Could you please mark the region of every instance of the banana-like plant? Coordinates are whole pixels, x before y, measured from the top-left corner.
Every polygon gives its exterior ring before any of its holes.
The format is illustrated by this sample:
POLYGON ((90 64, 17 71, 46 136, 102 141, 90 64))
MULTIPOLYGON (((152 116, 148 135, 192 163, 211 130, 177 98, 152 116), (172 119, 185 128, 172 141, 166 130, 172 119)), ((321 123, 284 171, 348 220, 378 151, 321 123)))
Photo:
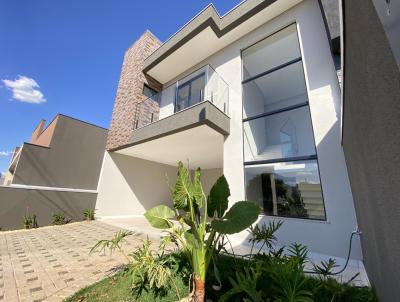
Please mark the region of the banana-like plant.
POLYGON ((260 211, 259 206, 249 201, 237 201, 228 211, 228 199, 230 192, 228 183, 223 175, 218 179, 211 189, 208 198, 205 194, 201 182, 201 171, 199 167, 191 178, 189 170, 179 161, 178 166, 178 173, 176 183, 172 190, 173 209, 165 205, 160 205, 147 211, 144 215, 153 227, 166 230, 178 243, 188 257, 193 273, 193 280, 194 292, 191 300, 204 302, 206 291, 205 287, 207 270, 211 261, 215 260, 216 248, 219 241, 224 235, 237 233, 246 229, 255 222, 260 211), (177 225, 172 222, 178 221, 177 225))

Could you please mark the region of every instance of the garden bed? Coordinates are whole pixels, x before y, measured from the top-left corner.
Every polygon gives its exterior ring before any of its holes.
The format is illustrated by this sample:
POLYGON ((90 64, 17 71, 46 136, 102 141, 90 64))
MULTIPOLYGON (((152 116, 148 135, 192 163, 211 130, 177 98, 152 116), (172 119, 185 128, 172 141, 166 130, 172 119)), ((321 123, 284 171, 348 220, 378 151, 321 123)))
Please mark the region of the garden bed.
MULTIPOLYGON (((121 271, 116 274, 81 290, 64 301, 67 302, 82 302, 141 301, 145 302, 156 301, 178 301, 176 291, 172 286, 160 291, 150 290, 143 290, 140 296, 136 291, 132 289, 132 282, 131 277, 127 271, 121 271)), ((368 287, 358 287, 347 284, 341 284, 332 278, 324 278, 304 276, 305 283, 301 288, 312 293, 309 300, 303 301, 327 302, 331 301, 338 302, 376 302, 377 299, 372 288, 368 287)), ((215 277, 214 271, 210 269, 207 279, 207 299, 214 301, 219 301, 222 296, 233 288, 228 278, 235 278, 236 272, 243 272, 245 267, 252 267, 253 261, 221 255, 218 259, 219 271, 222 283, 221 289, 218 292, 215 287, 218 283, 215 277)), ((175 282, 177 285, 181 298, 188 296, 189 292, 189 281, 187 273, 190 269, 189 265, 181 255, 176 254, 177 259, 180 259, 181 268, 174 277, 175 282)), ((262 287, 265 296, 274 301, 278 298, 276 294, 279 290, 268 277, 261 281, 265 283, 262 287)), ((243 298, 248 296, 244 294, 239 294, 231 297, 226 301, 243 301, 243 298)), ((293 285, 290 274, 287 281, 293 285)), ((284 301, 301 301, 293 299, 284 301)))

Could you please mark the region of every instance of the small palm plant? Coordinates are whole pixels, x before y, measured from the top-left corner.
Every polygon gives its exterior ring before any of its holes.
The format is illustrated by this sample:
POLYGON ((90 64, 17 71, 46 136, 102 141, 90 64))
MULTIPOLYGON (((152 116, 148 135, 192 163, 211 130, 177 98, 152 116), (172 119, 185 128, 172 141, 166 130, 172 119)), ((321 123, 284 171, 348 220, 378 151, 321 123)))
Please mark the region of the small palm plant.
POLYGON ((173 255, 169 254, 165 254, 165 247, 162 242, 159 246, 156 252, 152 246, 152 242, 147 238, 140 247, 139 247, 129 255, 132 259, 131 263, 129 263, 127 272, 132 278, 132 289, 137 292, 137 297, 139 297, 143 290, 148 291, 152 289, 159 292, 167 290, 172 286, 176 293, 178 300, 180 300, 180 293, 174 277, 176 276, 177 272, 171 267, 173 263, 177 264, 173 255))
POLYGON ((165 205, 160 205, 147 211, 144 215, 153 227, 166 230, 177 242, 187 256, 192 269, 194 289, 193 301, 204 301, 205 293, 206 275, 210 262, 215 260, 218 244, 223 236, 240 232, 246 229, 256 221, 260 211, 259 206, 252 202, 242 201, 236 202, 228 211, 228 199, 230 192, 228 184, 224 176, 220 177, 213 186, 208 197, 206 197, 201 184, 201 171, 199 167, 195 172, 192 180, 189 170, 179 161, 176 184, 172 189, 173 209, 165 205), (174 226, 173 218, 180 224, 174 226))
POLYGON ((30 229, 39 227, 38 226, 37 219, 35 214, 31 215, 28 214, 23 217, 23 227, 26 229, 30 229))
POLYGON ((93 209, 88 209, 90 208, 86 209, 85 210, 83 213, 84 219, 88 221, 91 221, 95 219, 95 210, 93 209))
POLYGON ((94 252, 101 252, 105 253, 106 249, 109 249, 111 254, 116 250, 118 250, 125 258, 129 263, 131 261, 130 260, 123 250, 122 247, 122 243, 125 242, 125 238, 134 234, 134 232, 125 230, 121 230, 117 232, 116 232, 113 238, 108 240, 107 239, 98 241, 90 250, 90 254, 94 252))
POLYGON ((52 224, 55 225, 63 225, 68 223, 71 222, 71 219, 66 217, 67 216, 63 213, 62 212, 58 213, 54 213, 53 216, 52 214, 53 220, 52 224))
POLYGON ((283 223, 282 221, 274 222, 276 221, 270 221, 268 225, 264 224, 260 225, 256 225, 255 227, 251 226, 248 231, 251 236, 248 240, 249 243, 251 243, 251 248, 250 255, 253 255, 253 251, 256 244, 261 244, 258 251, 258 255, 261 252, 265 245, 270 251, 276 242, 277 238, 275 234, 279 229, 283 223))

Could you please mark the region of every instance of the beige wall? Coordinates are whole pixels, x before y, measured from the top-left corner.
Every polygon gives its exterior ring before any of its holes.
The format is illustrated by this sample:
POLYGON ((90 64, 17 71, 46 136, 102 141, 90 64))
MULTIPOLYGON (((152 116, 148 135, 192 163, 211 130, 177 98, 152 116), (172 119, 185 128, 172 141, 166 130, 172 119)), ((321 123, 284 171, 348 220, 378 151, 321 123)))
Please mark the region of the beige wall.
POLYGON ((101 177, 99 182, 98 195, 96 206, 98 216, 125 216, 140 215, 144 214, 146 210, 163 203, 171 206, 171 194, 167 182, 167 178, 172 186, 175 182, 177 171, 175 167, 170 166, 136 158, 111 152, 105 152, 101 177))
MULTIPOLYGON (((389 42, 374 5, 375 1, 354 0, 341 2, 345 11, 344 53, 345 71, 344 81, 343 144, 356 206, 358 222, 362 235, 362 244, 366 267, 372 284, 376 287, 379 301, 400 301, 400 291, 399 283, 400 261, 400 197, 397 190, 400 186, 400 82, 400 73, 389 42)), ((400 2, 392 0, 393 8, 400 2)))
POLYGON ((46 147, 29 144, 24 144, 13 179, 13 184, 38 186, 93 190, 97 187, 107 136, 107 129, 101 128, 66 116, 60 115, 53 124, 57 125, 53 134, 50 146, 46 147))
POLYGON ((201 178, 204 192, 205 192, 207 196, 209 192, 216 181, 223 173, 223 170, 221 169, 208 169, 206 170, 202 170, 202 176, 201 178))
MULTIPOLYGON (((176 167, 145 160, 112 152, 105 152, 103 166, 99 184, 96 206, 98 216, 123 216, 142 215, 147 210, 159 204, 165 204, 172 206, 170 186, 175 184, 177 170, 176 167)), ((222 175, 222 169, 209 169, 202 171, 202 181, 204 190, 207 195, 215 181, 222 175)))
POLYGON ((21 229, 23 217, 28 212, 37 215, 37 220, 40 227, 52 224, 52 214, 62 212, 67 216, 71 218, 75 221, 79 221, 83 220, 83 213, 86 208, 94 209, 97 193, 65 192, 46 190, 37 190, 18 188, 0 186, 0 227, 5 230, 21 229))
POLYGON ((5 175, 3 184, 0 185, 10 185, 12 182, 13 178, 13 174, 9 171, 7 171, 5 175))
POLYGON ((46 147, 50 146, 52 138, 53 138, 54 132, 56 128, 58 120, 59 120, 60 116, 57 116, 44 130, 44 131, 37 136, 36 137, 35 139, 32 139, 30 143, 42 146, 46 146, 46 147))

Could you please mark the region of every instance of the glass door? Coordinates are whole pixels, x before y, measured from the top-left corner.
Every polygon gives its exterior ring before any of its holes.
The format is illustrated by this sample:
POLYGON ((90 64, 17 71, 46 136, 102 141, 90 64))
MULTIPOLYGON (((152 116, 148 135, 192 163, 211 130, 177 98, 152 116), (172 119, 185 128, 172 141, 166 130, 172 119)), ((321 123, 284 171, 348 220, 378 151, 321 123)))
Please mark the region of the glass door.
POLYGON ((204 96, 205 84, 205 74, 204 72, 185 82, 177 87, 176 101, 175 112, 177 112, 203 101, 204 96))

